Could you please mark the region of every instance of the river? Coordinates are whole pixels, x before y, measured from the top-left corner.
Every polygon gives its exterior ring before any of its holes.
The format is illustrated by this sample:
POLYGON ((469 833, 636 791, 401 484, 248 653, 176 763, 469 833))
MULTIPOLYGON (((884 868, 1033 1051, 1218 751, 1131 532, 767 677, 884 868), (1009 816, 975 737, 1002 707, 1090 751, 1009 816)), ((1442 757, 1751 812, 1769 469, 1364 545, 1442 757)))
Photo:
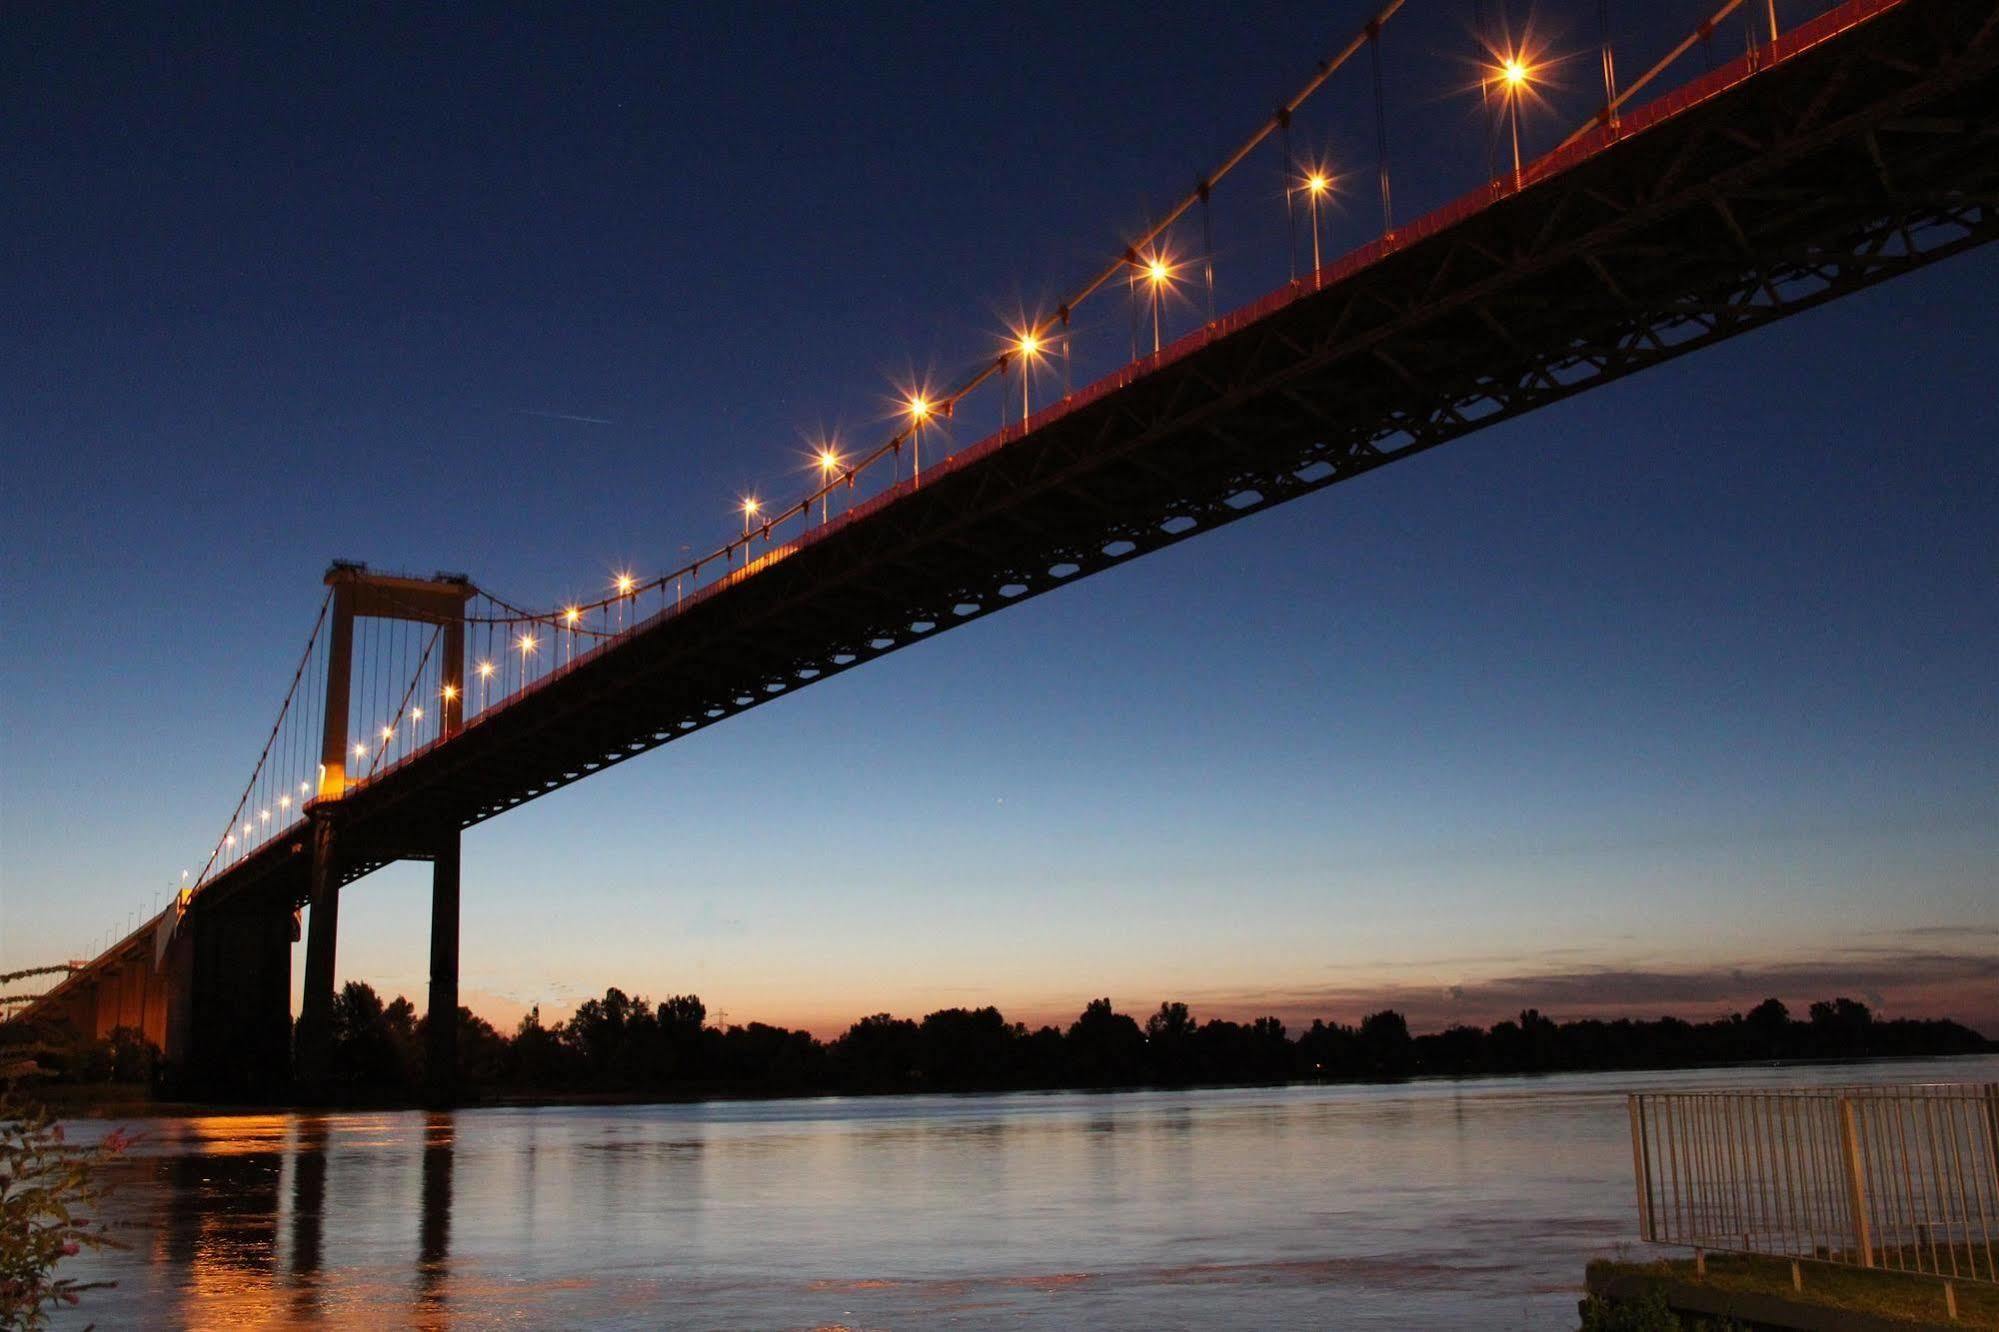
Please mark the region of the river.
MULTIPOLYGON (((142 1121, 142 1140, 114 1170, 109 1216, 128 1248, 66 1264, 65 1274, 116 1281, 56 1325, 543 1327, 855 1328, 1570 1327, 1587 1258, 1638 1249, 1625 1091, 1649 1088, 1922 1081, 1999 1081, 1999 1056, 1937 1061, 1268 1089, 869 1098, 651 1106, 228 1116, 142 1121)), ((113 1125, 85 1120, 71 1130, 86 1137, 113 1125)))

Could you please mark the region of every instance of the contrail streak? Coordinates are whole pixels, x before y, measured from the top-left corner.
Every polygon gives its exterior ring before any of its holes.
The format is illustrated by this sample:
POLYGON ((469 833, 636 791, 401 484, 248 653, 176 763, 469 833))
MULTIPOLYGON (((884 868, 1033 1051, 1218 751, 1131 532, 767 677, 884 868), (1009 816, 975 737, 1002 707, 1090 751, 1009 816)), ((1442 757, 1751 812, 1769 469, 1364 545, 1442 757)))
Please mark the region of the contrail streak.
POLYGON ((611 419, 551 411, 531 409, 517 409, 517 414, 548 419, 605 425, 615 424, 611 419))

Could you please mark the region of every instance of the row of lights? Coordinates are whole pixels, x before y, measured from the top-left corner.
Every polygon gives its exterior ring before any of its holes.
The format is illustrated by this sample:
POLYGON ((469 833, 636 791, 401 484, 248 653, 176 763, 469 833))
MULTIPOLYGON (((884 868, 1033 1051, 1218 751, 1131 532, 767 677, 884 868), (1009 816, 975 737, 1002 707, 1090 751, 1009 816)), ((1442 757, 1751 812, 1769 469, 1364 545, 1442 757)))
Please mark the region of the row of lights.
MULTIPOLYGON (((937 415, 945 414, 949 404, 935 402, 923 393, 913 393, 904 400, 902 410, 909 420, 913 455, 913 470, 920 472, 920 430, 937 415)), ((1005 356, 1018 355, 1024 365, 1033 362, 1048 349, 1049 343, 1037 324, 1017 333, 1005 349, 1005 356)), ((822 446, 816 457, 821 477, 822 523, 828 516, 826 504, 834 478, 846 460, 832 448, 822 446)), ((1171 280, 1173 267, 1155 256, 1143 265, 1147 278, 1156 287, 1171 280)), ((740 502, 739 511, 743 519, 743 536, 748 537, 754 521, 763 512, 761 500, 747 495, 740 502)), ((1022 420, 1030 414, 1030 377, 1022 372, 1022 420)), ((576 613, 572 607, 565 615, 572 616, 576 613)))
MULTIPOLYGON (((267 807, 259 811, 255 823, 247 819, 239 828, 226 833, 223 844, 226 849, 234 849, 240 839, 246 845, 260 826, 267 829, 273 818, 272 808, 267 807)), ((290 810, 294 803, 293 797, 288 793, 279 796, 275 807, 280 815, 290 810)), ((302 808, 311 792, 310 783, 302 781, 299 785, 299 796, 296 802, 302 808)), ((189 876, 183 871, 183 880, 189 876)))
MULTIPOLYGON (((1162 348, 1160 301, 1176 280, 1177 268, 1170 256, 1156 248, 1150 253, 1130 257, 1134 281, 1142 278, 1147 288, 1153 327, 1155 356, 1162 348)), ((1533 66, 1517 54, 1499 60, 1495 74, 1507 97, 1512 127, 1515 182, 1521 171, 1518 135, 1518 99, 1533 83, 1533 66)), ((1040 321, 1016 333, 1003 355, 1021 358, 1022 422, 1031 414, 1031 377, 1025 369, 1049 348, 1040 321)), ((1334 187, 1333 175, 1323 169, 1312 169, 1295 187, 1306 195, 1311 215, 1314 272, 1322 267, 1319 205, 1334 187)), ((903 412, 909 419, 913 474, 920 475, 921 428, 940 412, 940 405, 921 393, 913 393, 903 402, 903 412)), ((822 447, 816 457, 821 476, 821 519, 827 522, 832 481, 845 462, 842 456, 831 447, 822 447)), ((742 535, 746 547, 753 526, 763 511, 761 501, 752 495, 741 499, 742 535)), ((515 641, 522 655, 524 678, 528 657, 539 648, 534 635, 523 632, 515 641)), ((561 625, 574 631, 580 628, 583 609, 572 603, 561 612, 561 625)), ((620 597, 629 597, 638 585, 634 576, 624 572, 616 577, 613 587, 620 597)), ((476 669, 482 681, 489 681, 497 670, 491 661, 481 661, 476 669)), ((356 744, 356 757, 366 757, 367 746, 356 744)), ((393 728, 383 728, 383 741, 393 738, 393 728)), ((445 699, 452 698, 451 686, 445 686, 445 699)), ((412 713, 420 721, 421 708, 412 713)))

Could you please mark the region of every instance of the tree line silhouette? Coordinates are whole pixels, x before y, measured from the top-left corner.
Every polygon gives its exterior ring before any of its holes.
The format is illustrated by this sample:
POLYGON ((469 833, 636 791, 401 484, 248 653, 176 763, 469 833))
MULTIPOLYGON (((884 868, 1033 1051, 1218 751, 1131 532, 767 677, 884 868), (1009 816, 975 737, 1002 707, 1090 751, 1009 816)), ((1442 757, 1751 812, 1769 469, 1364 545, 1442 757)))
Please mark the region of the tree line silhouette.
MULTIPOLYGON (((681 994, 657 1003, 613 988, 551 1026, 534 1009, 507 1035, 462 1007, 459 1011, 461 1083, 473 1097, 662 1096, 767 1096, 1245 1084, 1680 1067, 1762 1061, 1978 1053, 1995 1048, 1977 1032, 1951 1020, 1877 1019, 1865 1004, 1844 997, 1812 1004, 1802 1021, 1773 997, 1746 1013, 1698 1023, 1675 1018, 1553 1021, 1533 1008, 1489 1028, 1461 1025, 1415 1036, 1401 1013, 1385 1008, 1352 1025, 1316 1020, 1294 1036, 1278 1018, 1198 1021, 1185 1003, 1165 1002, 1142 1023, 1102 998, 1091 1000, 1067 1028, 1009 1023, 996 1007, 942 1009, 917 1020, 882 1013, 862 1018, 833 1041, 767 1024, 711 1025, 700 998, 681 994)), ((366 982, 350 981, 336 995, 332 1013, 334 1082, 345 1099, 374 1102, 415 1099, 424 1085, 425 1019, 406 997, 386 1002, 366 982)), ((69 1081, 132 1080, 157 1066, 158 1054, 128 1031, 109 1040, 42 1046, 45 1070, 69 1081)))
MULTIPOLYGON (((1395 1010, 1375 1011, 1355 1025, 1318 1021, 1293 1036, 1277 1018, 1198 1021, 1185 1003, 1166 1002, 1142 1022, 1102 998, 1091 1000, 1066 1028, 1009 1023, 996 1007, 942 1009, 917 1020, 875 1013, 831 1041, 765 1023, 713 1026, 699 997, 681 994, 656 1003, 613 988, 552 1027, 534 1010, 507 1036, 465 1009, 459 1010, 461 1073, 466 1087, 491 1093, 807 1094, 1175 1086, 1668 1067, 1763 1060, 1970 1053, 1992 1048, 1978 1033, 1950 1020, 1877 1020, 1866 1005, 1845 997, 1813 1004, 1802 1022, 1773 998, 1744 1014, 1698 1023, 1676 1019, 1554 1022, 1533 1009, 1488 1028, 1460 1025, 1418 1036, 1395 1010)), ((413 1094, 422 1085, 423 1019, 405 998, 385 1004, 366 983, 349 982, 335 1008, 335 1073, 355 1093, 413 1094)))

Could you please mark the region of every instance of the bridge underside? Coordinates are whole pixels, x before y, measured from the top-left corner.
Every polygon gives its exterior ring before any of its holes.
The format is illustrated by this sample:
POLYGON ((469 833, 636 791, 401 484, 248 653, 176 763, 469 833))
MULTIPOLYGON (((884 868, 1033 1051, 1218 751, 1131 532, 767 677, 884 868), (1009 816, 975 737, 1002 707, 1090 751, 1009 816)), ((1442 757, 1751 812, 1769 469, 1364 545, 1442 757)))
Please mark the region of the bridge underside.
POLYGON ((1969 249, 1999 234, 1999 83, 1994 76, 1999 4, 1918 0, 1789 60, 1149 376, 963 467, 926 472, 921 488, 838 530, 778 553, 722 591, 601 654, 342 804, 346 878, 430 843, 433 828, 468 826, 733 714, 1024 598, 1969 249))
MULTIPOLYGON (((770 556, 717 590, 568 669, 439 746, 319 809, 333 825, 331 882, 349 882, 396 858, 429 858, 461 829, 750 707, 1070 581, 1969 249, 1999 234, 1999 2, 1912 0, 1405 247, 1013 442, 926 471, 920 488, 770 556)), ((255 901, 264 915, 309 901, 312 837, 275 843, 207 885, 192 907, 195 926, 255 901)))

